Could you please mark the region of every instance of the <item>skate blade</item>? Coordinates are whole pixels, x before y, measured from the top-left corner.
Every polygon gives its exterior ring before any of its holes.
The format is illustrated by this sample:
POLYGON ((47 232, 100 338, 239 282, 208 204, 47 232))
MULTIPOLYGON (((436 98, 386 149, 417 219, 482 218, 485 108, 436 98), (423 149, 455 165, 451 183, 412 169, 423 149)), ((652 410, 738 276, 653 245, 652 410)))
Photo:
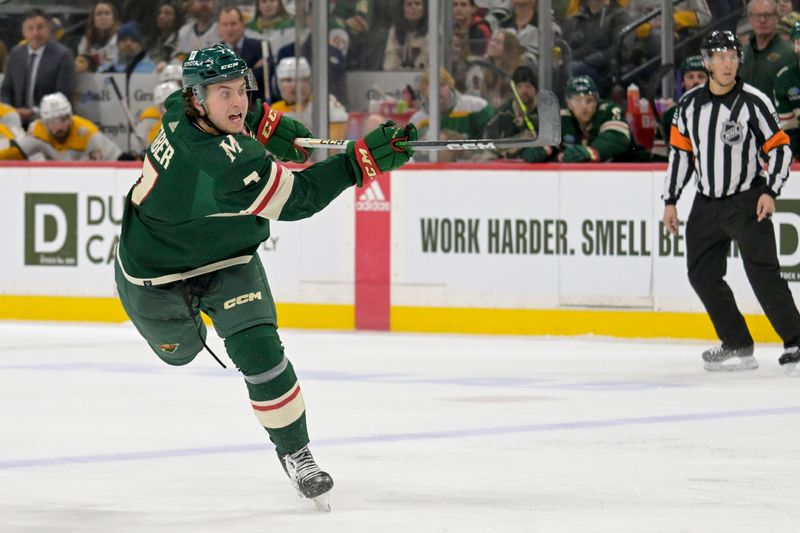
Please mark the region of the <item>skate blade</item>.
POLYGON ((800 376, 800 370, 798 370, 798 362, 792 363, 787 363, 782 366, 786 375, 791 377, 795 377, 800 376))
POLYGON ((704 362, 704 369, 711 372, 733 372, 747 370, 753 370, 759 367, 758 363, 753 356, 739 357, 739 363, 735 362, 726 364, 715 362, 704 362))
POLYGON ((318 511, 330 513, 331 509, 329 501, 329 495, 330 494, 326 493, 311 499, 315 506, 318 511))

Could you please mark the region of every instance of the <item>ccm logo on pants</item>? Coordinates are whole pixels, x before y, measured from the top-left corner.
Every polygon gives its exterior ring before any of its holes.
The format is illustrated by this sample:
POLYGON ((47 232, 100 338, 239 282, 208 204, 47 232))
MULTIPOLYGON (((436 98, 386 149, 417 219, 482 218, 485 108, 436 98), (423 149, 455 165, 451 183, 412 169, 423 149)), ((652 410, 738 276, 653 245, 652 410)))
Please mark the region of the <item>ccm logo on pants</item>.
POLYGON ((260 291, 256 293, 252 293, 241 295, 235 298, 230 299, 224 302, 224 309, 228 310, 238 305, 245 304, 251 302, 255 300, 262 300, 262 296, 260 291))

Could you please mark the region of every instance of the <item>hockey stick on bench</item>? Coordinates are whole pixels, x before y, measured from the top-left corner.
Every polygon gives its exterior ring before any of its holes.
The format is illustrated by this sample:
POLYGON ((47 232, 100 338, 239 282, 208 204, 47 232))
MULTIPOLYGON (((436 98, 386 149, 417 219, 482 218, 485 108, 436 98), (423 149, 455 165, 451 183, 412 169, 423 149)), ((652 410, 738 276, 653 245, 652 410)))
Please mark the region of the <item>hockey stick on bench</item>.
MULTIPOLYGON (((537 109, 539 121, 538 128, 538 136, 534 138, 479 139, 432 141, 411 141, 406 144, 416 150, 468 150, 515 149, 538 146, 551 146, 561 144, 561 133, 560 110, 557 98, 552 92, 544 90, 539 93, 537 109)), ((297 138, 294 143, 302 147, 324 149, 343 149, 354 140, 315 139, 311 138, 297 138)))

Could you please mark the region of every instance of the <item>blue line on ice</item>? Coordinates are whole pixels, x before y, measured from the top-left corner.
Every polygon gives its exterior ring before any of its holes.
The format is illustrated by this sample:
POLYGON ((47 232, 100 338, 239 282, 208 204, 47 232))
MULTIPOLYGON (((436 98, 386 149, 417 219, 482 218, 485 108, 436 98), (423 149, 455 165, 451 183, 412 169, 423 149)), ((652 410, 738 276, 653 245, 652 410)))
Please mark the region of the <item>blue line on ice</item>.
MULTIPOLYGON (((800 414, 800 406, 789 407, 697 413, 567 422, 493 427, 484 427, 438 431, 376 435, 370 435, 314 440, 313 447, 352 445, 386 442, 418 441, 527 433, 579 430, 628 426, 640 426, 739 418, 751 418, 800 414)), ((48 457, 0 461, 0 470, 36 467, 146 460, 222 454, 262 452, 269 448, 265 443, 194 448, 171 449, 135 452, 125 452, 76 456, 48 457)))

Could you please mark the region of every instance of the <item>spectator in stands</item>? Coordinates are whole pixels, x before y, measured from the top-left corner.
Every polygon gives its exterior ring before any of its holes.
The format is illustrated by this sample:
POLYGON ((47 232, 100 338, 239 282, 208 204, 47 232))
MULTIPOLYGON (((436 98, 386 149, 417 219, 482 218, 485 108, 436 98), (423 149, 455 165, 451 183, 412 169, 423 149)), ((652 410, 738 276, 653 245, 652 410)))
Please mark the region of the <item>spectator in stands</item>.
POLYGON ((121 14, 121 21, 126 22, 134 21, 138 24, 145 38, 145 43, 152 43, 158 32, 156 27, 153 23, 160 11, 160 7, 163 3, 163 0, 124 0, 120 8, 120 0, 115 0, 121 14))
POLYGON ((132 21, 124 23, 120 28, 117 35, 118 57, 116 61, 102 70, 102 72, 111 73, 123 73, 127 72, 144 73, 151 73, 155 71, 155 65, 152 60, 148 57, 144 48, 144 38, 139 28, 138 23, 132 21))
POLYGON ((51 29, 49 18, 44 12, 38 9, 32 9, 23 16, 22 31, 26 43, 15 46, 10 52, 4 77, 0 91, 0 100, 15 107, 21 118, 24 127, 32 120, 39 102, 44 95, 57 91, 72 95, 76 82, 73 54, 68 48, 50 39, 51 29))
POLYGON ((611 79, 609 75, 613 69, 611 67, 617 60, 621 45, 619 31, 631 21, 627 12, 616 5, 607 4, 605 0, 586 0, 579 12, 565 22, 564 37, 571 49, 571 71, 573 76, 589 76, 601 90, 601 94, 607 95, 610 89, 611 79))
MULTIPOLYGON (((776 106, 782 129, 788 134, 794 159, 800 161, 800 126, 797 118, 800 113, 800 63, 796 59, 792 64, 779 71, 774 84, 774 97, 776 101, 776 106)), ((790 36, 795 56, 800 57, 800 21, 794 24, 790 36)))
MULTIPOLYGON (((707 83, 708 75, 701 55, 688 56, 681 64, 680 69, 682 88, 683 94, 696 87, 707 83)), ((654 144, 652 149, 652 153, 654 160, 663 161, 667 161, 669 150, 668 141, 675 112, 678 106, 673 105, 663 113, 660 122, 660 127, 656 129, 654 144)))
POLYGON ((91 73, 96 73, 100 67, 94 57, 88 54, 81 54, 75 57, 75 70, 76 74, 91 73))
POLYGON ((466 76, 466 94, 480 96, 496 109, 513 96, 510 83, 510 76, 520 64, 522 53, 522 48, 514 31, 509 29, 499 29, 494 32, 487 48, 486 56, 479 61, 473 62, 466 76))
POLYGON ((452 75, 456 82, 456 88, 459 92, 466 93, 467 73, 478 57, 470 55, 468 38, 457 35, 453 35, 451 46, 451 67, 452 75))
POLYGON ((158 8, 157 15, 153 21, 154 27, 151 31, 151 37, 147 46, 148 54, 157 64, 157 68, 163 64, 167 63, 175 54, 177 49, 178 35, 178 30, 183 26, 183 19, 182 12, 179 8, 176 0, 162 0, 158 8))
POLYGON ((120 24, 116 9, 113 3, 108 1, 99 1, 93 5, 84 35, 79 42, 77 49, 77 55, 86 54, 91 55, 98 62, 101 70, 114 63, 118 59, 117 34, 120 24))
POLYGON ((778 15, 775 0, 751 0, 747 7, 749 21, 753 29, 753 36, 748 44, 743 47, 743 60, 739 70, 739 76, 743 81, 756 87, 774 100, 774 80, 781 69, 797 62, 792 45, 777 35, 778 15))
POLYGON ((367 65, 363 57, 373 53, 374 49, 370 47, 370 38, 373 32, 373 0, 338 0, 333 3, 331 15, 331 31, 328 38, 334 37, 333 30, 339 28, 343 29, 347 34, 348 50, 352 50, 352 55, 344 50, 343 54, 347 59, 347 65, 352 69, 363 69, 367 65), (352 42, 352 48, 348 45, 352 42))
MULTIPOLYGON (((536 76, 529 66, 523 65, 516 68, 513 73, 511 79, 514 84, 519 99, 513 97, 497 109, 496 114, 491 119, 487 125, 484 137, 489 138, 524 138, 534 136, 538 122, 538 115, 536 110, 538 90, 536 76)), ((500 153, 501 157, 516 157, 520 150, 507 150, 500 153)))
POLYGON ((19 146, 28 158, 35 154, 40 154, 49 160, 101 160, 110 161, 117 160, 122 154, 121 149, 107 137, 99 131, 98 127, 90 121, 77 115, 73 115, 71 104, 63 93, 54 93, 43 97, 41 103, 40 118, 33 122, 29 128, 29 135, 18 141, 19 146))
POLYGON ((176 91, 181 90, 182 85, 174 81, 167 81, 157 84, 153 91, 153 95, 154 105, 147 108, 140 113, 136 127, 136 131, 137 135, 132 139, 132 151, 137 154, 142 154, 153 141, 160 130, 162 117, 165 111, 164 104, 168 96, 176 91), (146 140, 147 146, 142 145, 141 139, 146 140))
POLYGON ((792 0, 776 0, 776 8, 779 18, 783 18, 784 16, 788 15, 794 11, 793 2, 792 0))
MULTIPOLYGON (((693 31, 705 26, 711 22, 712 16, 710 8, 706 0, 685 0, 676 4, 673 9, 673 19, 676 41, 685 38, 693 31)), ((661 32, 661 17, 659 16, 639 26, 635 31, 636 41, 636 47, 642 50, 647 60, 660 54, 661 32)), ((634 19, 661 9, 662 4, 661 0, 631 0, 628 9, 630 16, 634 19)))
MULTIPOLYGON (((281 100, 272 104, 272 109, 284 113, 311 128, 312 117, 311 70, 308 61, 303 57, 298 58, 290 57, 281 59, 276 68, 281 100)), ((336 139, 346 138, 347 122, 348 117, 346 109, 333 94, 329 94, 329 137, 336 139)))
POLYGON ((259 97, 266 101, 266 95, 262 92, 265 86, 264 73, 264 63, 268 64, 270 75, 274 70, 274 65, 269 61, 269 57, 265 58, 262 54, 262 48, 260 40, 245 36, 245 26, 243 14, 238 7, 223 7, 219 12, 217 24, 219 35, 221 42, 236 52, 253 72, 257 80, 259 97))
MULTIPOLYGON (((327 60, 328 58, 328 89, 342 105, 347 106, 347 93, 346 80, 347 68, 346 55, 350 43, 344 43, 342 37, 347 38, 342 32, 341 28, 334 28, 329 31, 327 60)), ((282 59, 300 56, 312 61, 313 53, 311 34, 309 30, 311 26, 311 14, 310 10, 306 12, 307 19, 303 25, 300 53, 295 52, 295 42, 283 47, 278 51, 276 62, 279 63, 282 59)), ((280 93, 279 88, 271 93, 277 97, 280 93)))
POLYGON ((541 162, 554 160, 567 163, 611 161, 645 161, 649 159, 649 153, 634 142, 629 127, 624 118, 622 109, 611 101, 601 100, 597 87, 589 76, 578 76, 568 79, 565 91, 568 109, 561 114, 562 143, 558 146, 524 148, 521 153, 523 159, 529 162, 541 162))
POLYGON ((287 11, 282 0, 254 0, 256 9, 256 16, 246 25, 246 35, 251 38, 266 40, 269 44, 270 55, 276 55, 280 49, 295 42, 295 19, 287 11))
MULTIPOLYGON (((494 109, 482 97, 462 94, 455 90, 455 81, 450 73, 443 67, 440 71, 439 99, 440 109, 440 140, 452 139, 456 140, 481 138, 488 123, 494 114, 494 109)), ((422 75, 420 83, 420 89, 423 101, 423 108, 413 114, 409 121, 417 127, 422 138, 427 131, 430 120, 427 111, 427 102, 429 83, 429 74, 426 70, 422 75)), ((456 153, 448 151, 440 153, 440 160, 447 160, 456 153)))
POLYGON ((181 60, 192 51, 208 47, 218 43, 219 37, 215 20, 216 8, 216 0, 189 0, 189 7, 187 11, 188 21, 179 29, 176 47, 175 57, 181 60))
POLYGON ((424 70, 427 64, 428 50, 427 0, 401 0, 399 4, 402 12, 392 19, 396 21, 389 31, 384 54, 383 69, 388 71, 397 70, 424 70))
MULTIPOLYGON (((537 0, 511 0, 511 9, 508 15, 505 19, 499 21, 500 27, 513 29, 516 33, 520 43, 525 51, 524 63, 532 64, 535 69, 538 64, 539 53, 538 44, 539 40, 537 0)), ((554 35, 561 35, 561 29, 554 19, 552 27, 554 35)))
POLYGON ((453 15, 454 27, 453 32, 455 36, 467 39, 471 54, 480 56, 486 53, 487 45, 492 35, 492 29, 482 16, 482 10, 476 5, 475 0, 453 0, 453 15))

